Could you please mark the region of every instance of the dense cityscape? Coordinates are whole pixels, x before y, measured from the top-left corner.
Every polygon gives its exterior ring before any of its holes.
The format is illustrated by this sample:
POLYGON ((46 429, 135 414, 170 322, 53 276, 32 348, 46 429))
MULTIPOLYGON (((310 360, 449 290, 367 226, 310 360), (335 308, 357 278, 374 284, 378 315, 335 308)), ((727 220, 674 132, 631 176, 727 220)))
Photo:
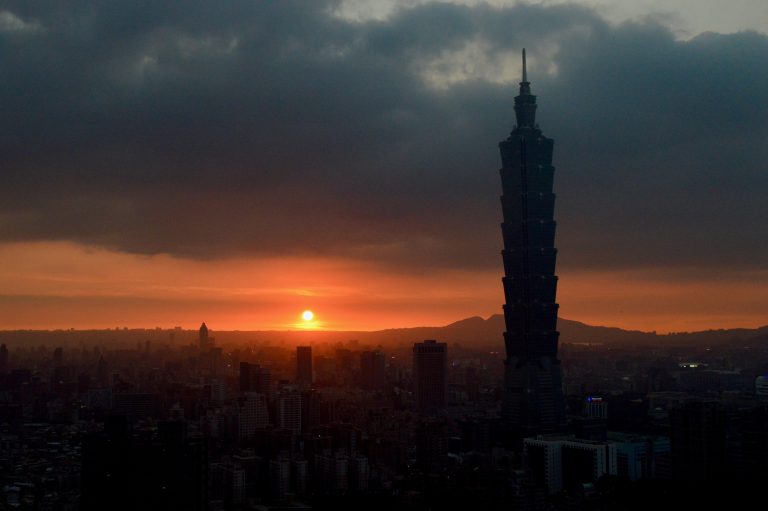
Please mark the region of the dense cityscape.
POLYGON ((46 338, 59 346, 19 344, 0 350, 2 428, 0 440, 3 509, 434 509, 473 505, 498 509, 638 509, 657 498, 701 503, 716 497, 739 503, 750 482, 765 478, 768 462, 768 338, 758 332, 748 345, 714 344, 710 346, 614 346, 595 343, 564 344, 561 350, 568 425, 561 433, 525 438, 521 450, 507 442, 500 419, 503 372, 499 354, 467 343, 416 342, 374 347, 354 340, 309 346, 295 346, 274 341, 220 344, 204 325, 198 333, 185 330, 117 330, 85 334, 74 331, 50 332, 46 338), (747 487, 735 496, 736 483, 747 487))

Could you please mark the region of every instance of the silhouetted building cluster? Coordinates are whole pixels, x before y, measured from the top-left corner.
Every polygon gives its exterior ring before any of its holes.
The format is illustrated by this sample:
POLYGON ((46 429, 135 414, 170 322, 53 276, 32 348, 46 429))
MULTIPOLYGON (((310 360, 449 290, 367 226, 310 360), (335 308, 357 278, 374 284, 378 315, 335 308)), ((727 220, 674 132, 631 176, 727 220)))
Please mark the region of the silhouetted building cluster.
POLYGON ((102 510, 106 508, 121 510, 152 509, 183 509, 196 510, 207 509, 208 501, 207 489, 208 465, 206 445, 202 437, 190 438, 186 435, 186 423, 179 421, 158 422, 157 432, 131 431, 124 417, 106 417, 104 432, 87 436, 83 441, 82 452, 82 490, 80 504, 83 510, 102 510))
POLYGON ((501 411, 507 389, 499 353, 482 346, 432 340, 371 347, 354 341, 302 350, 303 367, 313 367, 313 382, 300 367, 297 346, 257 342, 218 344, 201 351, 198 332, 175 331, 172 345, 167 331, 145 333, 151 340, 110 347, 112 332, 104 332, 101 345, 61 342, 52 347, 7 345, 0 353, 0 503, 31 508, 62 505, 83 509, 164 509, 182 502, 183 509, 338 508, 424 509, 469 506, 531 510, 601 509, 613 502, 632 502, 639 508, 659 499, 672 505, 718 503, 754 494, 768 475, 768 409, 761 392, 768 356, 768 347, 688 348, 606 347, 599 345, 564 345, 563 364, 567 419, 562 431, 531 434, 516 444, 509 441, 510 429, 501 411), (222 350, 216 371, 211 369, 211 349, 222 350))

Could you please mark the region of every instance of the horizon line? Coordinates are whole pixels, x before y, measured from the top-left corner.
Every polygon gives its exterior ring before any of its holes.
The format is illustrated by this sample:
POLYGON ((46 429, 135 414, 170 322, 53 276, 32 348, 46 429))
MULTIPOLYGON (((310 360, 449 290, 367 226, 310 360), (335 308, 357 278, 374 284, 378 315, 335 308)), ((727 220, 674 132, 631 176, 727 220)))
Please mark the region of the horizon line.
MULTIPOLYGON (((486 317, 476 315, 467 317, 442 325, 425 325, 383 328, 370 330, 360 329, 342 329, 308 328, 297 327, 291 328, 239 329, 216 329, 209 327, 210 332, 265 333, 304 333, 309 334, 332 333, 375 333, 396 330, 405 330, 429 328, 446 328, 459 323, 477 318, 483 321, 489 321, 496 316, 504 317, 500 312, 486 317)), ((66 327, 44 328, 0 328, 0 333, 15 332, 71 332, 124 331, 175 331, 196 332, 200 327, 183 327, 179 326, 165 327, 158 326, 150 327, 130 326, 116 327, 66 327)), ((587 323, 583 321, 559 317, 558 319, 583 325, 588 327, 614 329, 629 332, 660 336, 736 330, 760 330, 768 327, 768 323, 753 327, 745 326, 737 326, 713 328, 707 328, 700 330, 673 330, 662 332, 655 330, 645 330, 631 329, 618 326, 587 323)))

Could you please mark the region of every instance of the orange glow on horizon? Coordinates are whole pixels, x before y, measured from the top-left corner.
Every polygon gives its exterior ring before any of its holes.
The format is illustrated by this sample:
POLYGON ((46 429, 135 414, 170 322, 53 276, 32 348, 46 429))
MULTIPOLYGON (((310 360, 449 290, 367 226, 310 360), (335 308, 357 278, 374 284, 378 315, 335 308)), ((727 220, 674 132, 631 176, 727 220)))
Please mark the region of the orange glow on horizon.
MULTIPOLYGON (((196 328, 203 317, 215 330, 366 330, 443 325, 472 316, 500 314, 503 295, 500 281, 502 267, 478 270, 432 269, 422 272, 398 271, 358 260, 299 257, 192 261, 164 255, 140 256, 61 242, 0 244, 0 329, 97 328, 131 327, 196 328), (323 310, 322 322, 315 314, 310 321, 301 317, 311 296, 312 310, 323 310)), ((618 270, 560 270, 558 293, 561 316, 591 324, 658 332, 702 330, 712 328, 757 327, 768 322, 767 272, 745 272, 713 277, 711 272, 656 269, 618 270)))

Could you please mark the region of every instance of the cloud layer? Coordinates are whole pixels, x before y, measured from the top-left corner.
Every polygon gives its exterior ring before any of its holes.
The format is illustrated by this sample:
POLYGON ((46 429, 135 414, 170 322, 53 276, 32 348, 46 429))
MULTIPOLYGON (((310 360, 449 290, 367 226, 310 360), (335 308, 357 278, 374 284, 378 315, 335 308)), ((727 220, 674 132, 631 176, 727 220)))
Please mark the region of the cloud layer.
POLYGON ((495 7, 428 4, 400 10, 385 19, 355 21, 336 16, 336 2, 154 1, 4 3, 0 21, 0 241, 70 241, 133 253, 204 259, 257 256, 343 256, 410 272, 433 268, 488 268, 500 265, 498 143, 512 129, 520 47, 528 47, 534 93, 539 95, 539 122, 555 142, 558 239, 561 268, 693 268, 721 272, 768 268, 768 168, 768 37, 761 33, 703 34, 683 42, 657 21, 611 25, 589 8, 568 5, 495 7))

